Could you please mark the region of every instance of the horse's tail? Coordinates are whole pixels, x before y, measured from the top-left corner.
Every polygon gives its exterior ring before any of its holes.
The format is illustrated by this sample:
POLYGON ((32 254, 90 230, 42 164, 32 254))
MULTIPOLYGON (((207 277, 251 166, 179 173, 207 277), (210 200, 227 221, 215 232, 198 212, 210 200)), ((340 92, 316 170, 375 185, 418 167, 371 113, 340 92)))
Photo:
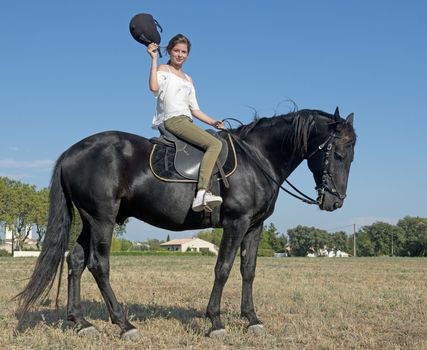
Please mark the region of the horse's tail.
POLYGON ((21 319, 35 302, 42 297, 46 297, 53 285, 59 266, 63 266, 65 252, 67 248, 73 213, 73 206, 62 184, 62 161, 65 155, 65 152, 57 161, 53 173, 51 181, 49 198, 50 202, 49 214, 47 228, 42 246, 41 253, 37 261, 32 275, 25 289, 14 297, 19 300, 19 305, 16 315, 18 319, 21 319))

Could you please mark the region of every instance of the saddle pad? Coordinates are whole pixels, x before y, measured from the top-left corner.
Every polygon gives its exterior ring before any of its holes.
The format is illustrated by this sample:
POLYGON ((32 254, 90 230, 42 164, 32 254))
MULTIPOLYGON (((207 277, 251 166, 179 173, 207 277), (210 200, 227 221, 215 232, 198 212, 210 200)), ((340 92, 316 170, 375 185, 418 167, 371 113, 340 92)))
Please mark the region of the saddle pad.
MULTIPOLYGON (((151 152, 149 161, 150 163, 150 168, 155 177, 163 181, 172 182, 178 182, 197 183, 197 179, 189 179, 182 176, 177 172, 174 166, 175 148, 161 144, 154 144, 151 152)), ((227 177, 231 176, 237 168, 237 160, 234 145, 229 134, 227 135, 228 155, 223 167, 224 172, 227 177)))

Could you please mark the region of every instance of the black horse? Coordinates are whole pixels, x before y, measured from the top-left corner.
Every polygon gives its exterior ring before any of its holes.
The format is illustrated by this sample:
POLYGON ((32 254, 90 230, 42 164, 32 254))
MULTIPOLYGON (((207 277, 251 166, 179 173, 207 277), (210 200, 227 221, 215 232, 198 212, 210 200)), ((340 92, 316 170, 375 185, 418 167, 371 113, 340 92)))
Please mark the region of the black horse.
MULTIPOLYGON (((122 132, 104 132, 86 138, 72 146, 62 154, 56 163, 51 180, 49 220, 41 254, 26 288, 17 296, 20 301, 17 317, 21 319, 31 306, 50 290, 57 272, 63 263, 68 242, 74 204, 80 214, 83 224, 83 229, 67 258, 68 268, 68 294, 67 317, 80 333, 97 331, 84 317, 80 295, 81 272, 87 267, 94 277, 106 303, 112 322, 120 327, 123 337, 133 338, 139 333, 127 319, 123 308, 117 301, 109 281, 109 256, 114 225, 130 217, 135 217, 155 226, 171 230, 203 229, 210 226, 210 222, 202 213, 192 212, 191 205, 196 189, 195 183, 173 183, 160 181, 152 173, 149 166, 149 159, 153 144, 146 138, 122 132)), ((269 118, 261 118, 239 128, 220 132, 224 137, 227 131, 237 142, 236 150, 238 166, 233 175, 229 177, 229 189, 221 183, 221 193, 223 200, 220 217, 223 235, 215 268, 215 280, 206 313, 212 323, 210 336, 223 336, 225 332, 220 316, 220 305, 222 293, 234 261, 236 253, 240 247, 242 286, 241 315, 248 319, 250 329, 256 333, 263 327, 255 312, 252 294, 252 287, 255 274, 257 251, 264 222, 273 212, 280 185, 305 158, 313 174, 318 192, 318 204, 321 209, 331 211, 341 207, 345 196, 350 166, 353 158, 356 136, 353 127, 353 114, 342 120, 337 109, 333 115, 317 110, 303 110, 269 118)))

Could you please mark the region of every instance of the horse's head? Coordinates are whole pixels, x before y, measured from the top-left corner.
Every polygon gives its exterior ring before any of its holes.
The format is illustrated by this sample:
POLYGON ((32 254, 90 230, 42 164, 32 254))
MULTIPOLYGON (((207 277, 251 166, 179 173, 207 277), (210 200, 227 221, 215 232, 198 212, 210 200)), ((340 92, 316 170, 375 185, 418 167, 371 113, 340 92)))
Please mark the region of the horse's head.
POLYGON ((345 198, 350 167, 354 154, 354 148, 356 137, 353 127, 353 112, 346 119, 342 119, 337 108, 333 118, 322 127, 316 128, 319 132, 316 132, 313 148, 307 159, 308 165, 313 174, 316 184, 316 189, 318 193, 317 203, 322 210, 332 211, 341 207, 345 198))

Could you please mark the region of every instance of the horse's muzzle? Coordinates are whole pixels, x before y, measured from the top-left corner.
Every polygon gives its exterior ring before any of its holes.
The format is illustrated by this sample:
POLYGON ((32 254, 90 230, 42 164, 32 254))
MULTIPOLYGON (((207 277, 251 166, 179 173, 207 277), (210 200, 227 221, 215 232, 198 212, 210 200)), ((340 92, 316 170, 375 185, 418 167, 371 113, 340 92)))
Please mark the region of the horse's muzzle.
POLYGON ((323 188, 319 188, 318 191, 317 203, 320 209, 322 210, 329 211, 333 211, 342 207, 343 203, 345 196, 342 196, 343 198, 340 196, 337 196, 336 193, 331 193, 323 188))

